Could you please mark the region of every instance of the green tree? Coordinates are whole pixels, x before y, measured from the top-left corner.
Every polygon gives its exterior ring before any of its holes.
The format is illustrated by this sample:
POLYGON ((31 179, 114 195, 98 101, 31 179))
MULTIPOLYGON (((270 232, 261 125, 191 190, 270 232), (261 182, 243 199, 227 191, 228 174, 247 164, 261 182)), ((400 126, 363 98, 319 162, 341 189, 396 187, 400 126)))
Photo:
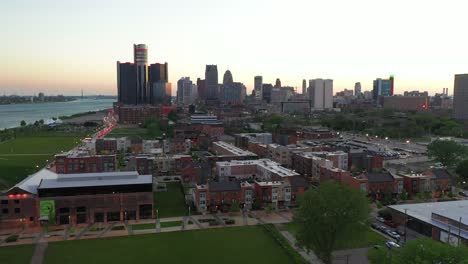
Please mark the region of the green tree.
POLYGON ((176 122, 178 118, 177 113, 175 110, 171 110, 168 114, 168 119, 174 122, 176 122))
POLYGON ((468 248, 463 245, 456 247, 427 238, 422 238, 410 241, 402 248, 395 250, 387 250, 383 248, 375 250, 371 250, 369 253, 369 259, 372 264, 421 264, 432 263, 455 264, 468 264, 468 248))
POLYGON ((457 164, 460 159, 466 154, 466 148, 462 145, 454 141, 448 140, 436 140, 429 144, 428 149, 428 155, 434 158, 440 162, 444 165, 448 167, 452 167, 457 164))
POLYGON ((327 264, 331 263, 332 259, 331 253, 335 248, 337 241, 347 239, 356 235, 368 227, 362 224, 369 218, 369 203, 364 193, 357 189, 329 181, 322 184, 317 188, 311 188, 305 193, 300 202, 300 205, 294 217, 294 221, 298 227, 297 238, 300 244, 304 246, 308 249, 313 250, 322 261, 327 264))
POLYGON ((230 212, 238 212, 240 211, 240 207, 238 202, 236 201, 235 201, 231 204, 230 208, 230 212))
POLYGON ((460 176, 462 181, 468 181, 468 159, 466 159, 461 162, 460 162, 456 168, 456 173, 460 176))
POLYGON ((26 123, 23 119, 20 123, 20 126, 24 127, 25 125, 26 127, 26 123))

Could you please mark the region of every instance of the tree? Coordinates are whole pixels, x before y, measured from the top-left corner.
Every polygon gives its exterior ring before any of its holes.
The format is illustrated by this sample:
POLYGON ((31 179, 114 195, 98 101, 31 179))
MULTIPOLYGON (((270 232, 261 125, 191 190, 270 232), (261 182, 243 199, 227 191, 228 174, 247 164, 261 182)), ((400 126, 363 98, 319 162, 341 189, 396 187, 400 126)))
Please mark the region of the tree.
POLYGON ((175 110, 171 110, 168 114, 168 119, 174 122, 176 122, 178 118, 177 113, 175 110))
POLYGON ((468 181, 468 159, 466 159, 461 162, 460 162, 456 168, 456 173, 461 177, 462 181, 468 181))
POLYGON ((26 123, 23 119, 20 123, 20 126, 24 127, 25 125, 26 127, 26 123))
POLYGON ((322 261, 327 264, 331 263, 332 259, 331 253, 335 248, 337 241, 347 239, 357 234, 367 227, 363 223, 369 218, 369 203, 364 193, 356 189, 330 181, 322 184, 317 188, 312 188, 307 191, 299 202, 300 205, 294 217, 294 221, 298 227, 297 238, 299 243, 308 249, 313 250, 322 261))
POLYGON ((448 140, 436 140, 429 144, 428 149, 428 156, 433 157, 444 165, 448 167, 452 167, 457 164, 460 159, 466 154, 466 150, 464 146, 454 141, 448 140))
POLYGON ((420 264, 433 263, 456 264, 468 264, 468 248, 463 245, 456 247, 427 238, 420 238, 408 242, 403 248, 391 250, 387 250, 383 248, 375 250, 371 250, 369 253, 369 259, 372 264, 420 264))

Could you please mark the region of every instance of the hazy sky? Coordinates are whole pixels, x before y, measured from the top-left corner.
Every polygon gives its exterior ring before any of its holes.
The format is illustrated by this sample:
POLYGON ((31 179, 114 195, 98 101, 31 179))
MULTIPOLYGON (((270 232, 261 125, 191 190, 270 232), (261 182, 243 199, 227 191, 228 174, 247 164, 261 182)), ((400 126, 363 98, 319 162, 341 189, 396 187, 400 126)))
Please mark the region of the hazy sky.
POLYGON ((468 73, 468 2, 464 0, 390 0, 318 0, 295 0, 281 1, 239 0, 233 1, 211 0, 184 1, 180 0, 148 1, 46 0, 2 0, 0 4, 0 93, 32 94, 41 91, 51 94, 79 94, 82 88, 86 94, 116 94, 116 61, 133 61, 132 46, 135 42, 149 45, 149 62, 168 62, 170 80, 175 91, 176 81, 183 76, 190 76, 192 80, 204 76, 205 64, 218 64, 219 80, 228 67, 233 74, 234 80, 242 82, 251 90, 255 75, 263 75, 265 82, 273 83, 279 77, 284 85, 297 86, 300 92, 302 79, 323 78, 334 78, 334 92, 353 87, 356 81, 360 81, 365 91, 371 88, 373 78, 395 75, 396 93, 415 89, 439 92, 446 86, 452 94, 454 73, 468 73))

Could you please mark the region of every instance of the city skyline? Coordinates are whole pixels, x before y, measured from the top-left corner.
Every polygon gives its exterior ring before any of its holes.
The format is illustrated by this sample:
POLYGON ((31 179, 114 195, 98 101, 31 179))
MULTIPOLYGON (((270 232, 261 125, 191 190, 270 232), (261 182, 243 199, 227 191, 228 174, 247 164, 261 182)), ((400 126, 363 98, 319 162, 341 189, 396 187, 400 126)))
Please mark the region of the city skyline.
POLYGON ((335 91, 353 89, 355 82, 361 82, 363 92, 371 90, 373 80, 395 74, 395 93, 400 94, 407 90, 427 90, 430 94, 439 93, 445 88, 449 88, 449 94, 453 93, 454 75, 468 72, 468 54, 463 50, 468 44, 468 38, 459 32, 463 32, 463 1, 455 1, 449 5, 419 1, 412 2, 394 1, 379 5, 371 1, 312 3, 301 1, 286 4, 274 1, 239 1, 235 3, 221 3, 210 1, 163 3, 143 2, 139 20, 135 22, 136 7, 122 3, 107 4, 84 1, 71 4, 52 1, 37 3, 30 0, 0 3, 2 25, 7 25, 4 30, 7 41, 0 43, 0 92, 8 94, 35 94, 42 92, 49 94, 80 95, 82 88, 86 94, 117 95, 115 61, 133 62, 133 55, 129 48, 132 44, 143 43, 148 45, 148 62, 168 62, 173 95, 176 94, 176 83, 181 77, 188 76, 193 80, 204 77, 205 65, 218 65, 218 81, 229 68, 235 81, 245 83, 249 95, 254 87, 254 76, 261 75, 264 83, 274 84, 279 77, 283 85, 296 87, 300 93, 303 79, 333 79, 335 91), (318 9, 325 11, 317 13, 310 12, 318 9))

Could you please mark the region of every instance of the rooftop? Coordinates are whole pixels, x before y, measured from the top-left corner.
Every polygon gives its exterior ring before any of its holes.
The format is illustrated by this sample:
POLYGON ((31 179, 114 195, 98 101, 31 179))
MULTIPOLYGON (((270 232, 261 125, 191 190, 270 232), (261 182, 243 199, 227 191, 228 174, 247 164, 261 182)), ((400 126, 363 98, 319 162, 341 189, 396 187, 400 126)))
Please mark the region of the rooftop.
MULTIPOLYGON (((434 213, 459 223, 461 216, 461 221, 464 225, 468 225, 468 200, 457 200, 459 201, 440 202, 428 203, 410 204, 392 205, 388 207, 405 214, 405 208, 408 216, 438 227, 447 231, 449 230, 449 225, 433 219, 431 214, 434 213)), ((450 226, 451 233, 458 235, 458 226, 450 226)), ((468 239, 468 231, 462 229, 460 233, 463 238, 468 239)))
POLYGON ((95 173, 73 174, 62 174, 57 176, 57 178, 46 179, 42 179, 37 189, 67 188, 80 187, 103 186, 128 185, 145 184, 152 184, 152 175, 140 175, 135 171, 126 171, 122 172, 111 172, 95 173))
POLYGON ((241 149, 231 144, 227 143, 223 141, 217 141, 212 143, 215 145, 229 152, 233 155, 238 156, 257 156, 255 153, 241 149))

